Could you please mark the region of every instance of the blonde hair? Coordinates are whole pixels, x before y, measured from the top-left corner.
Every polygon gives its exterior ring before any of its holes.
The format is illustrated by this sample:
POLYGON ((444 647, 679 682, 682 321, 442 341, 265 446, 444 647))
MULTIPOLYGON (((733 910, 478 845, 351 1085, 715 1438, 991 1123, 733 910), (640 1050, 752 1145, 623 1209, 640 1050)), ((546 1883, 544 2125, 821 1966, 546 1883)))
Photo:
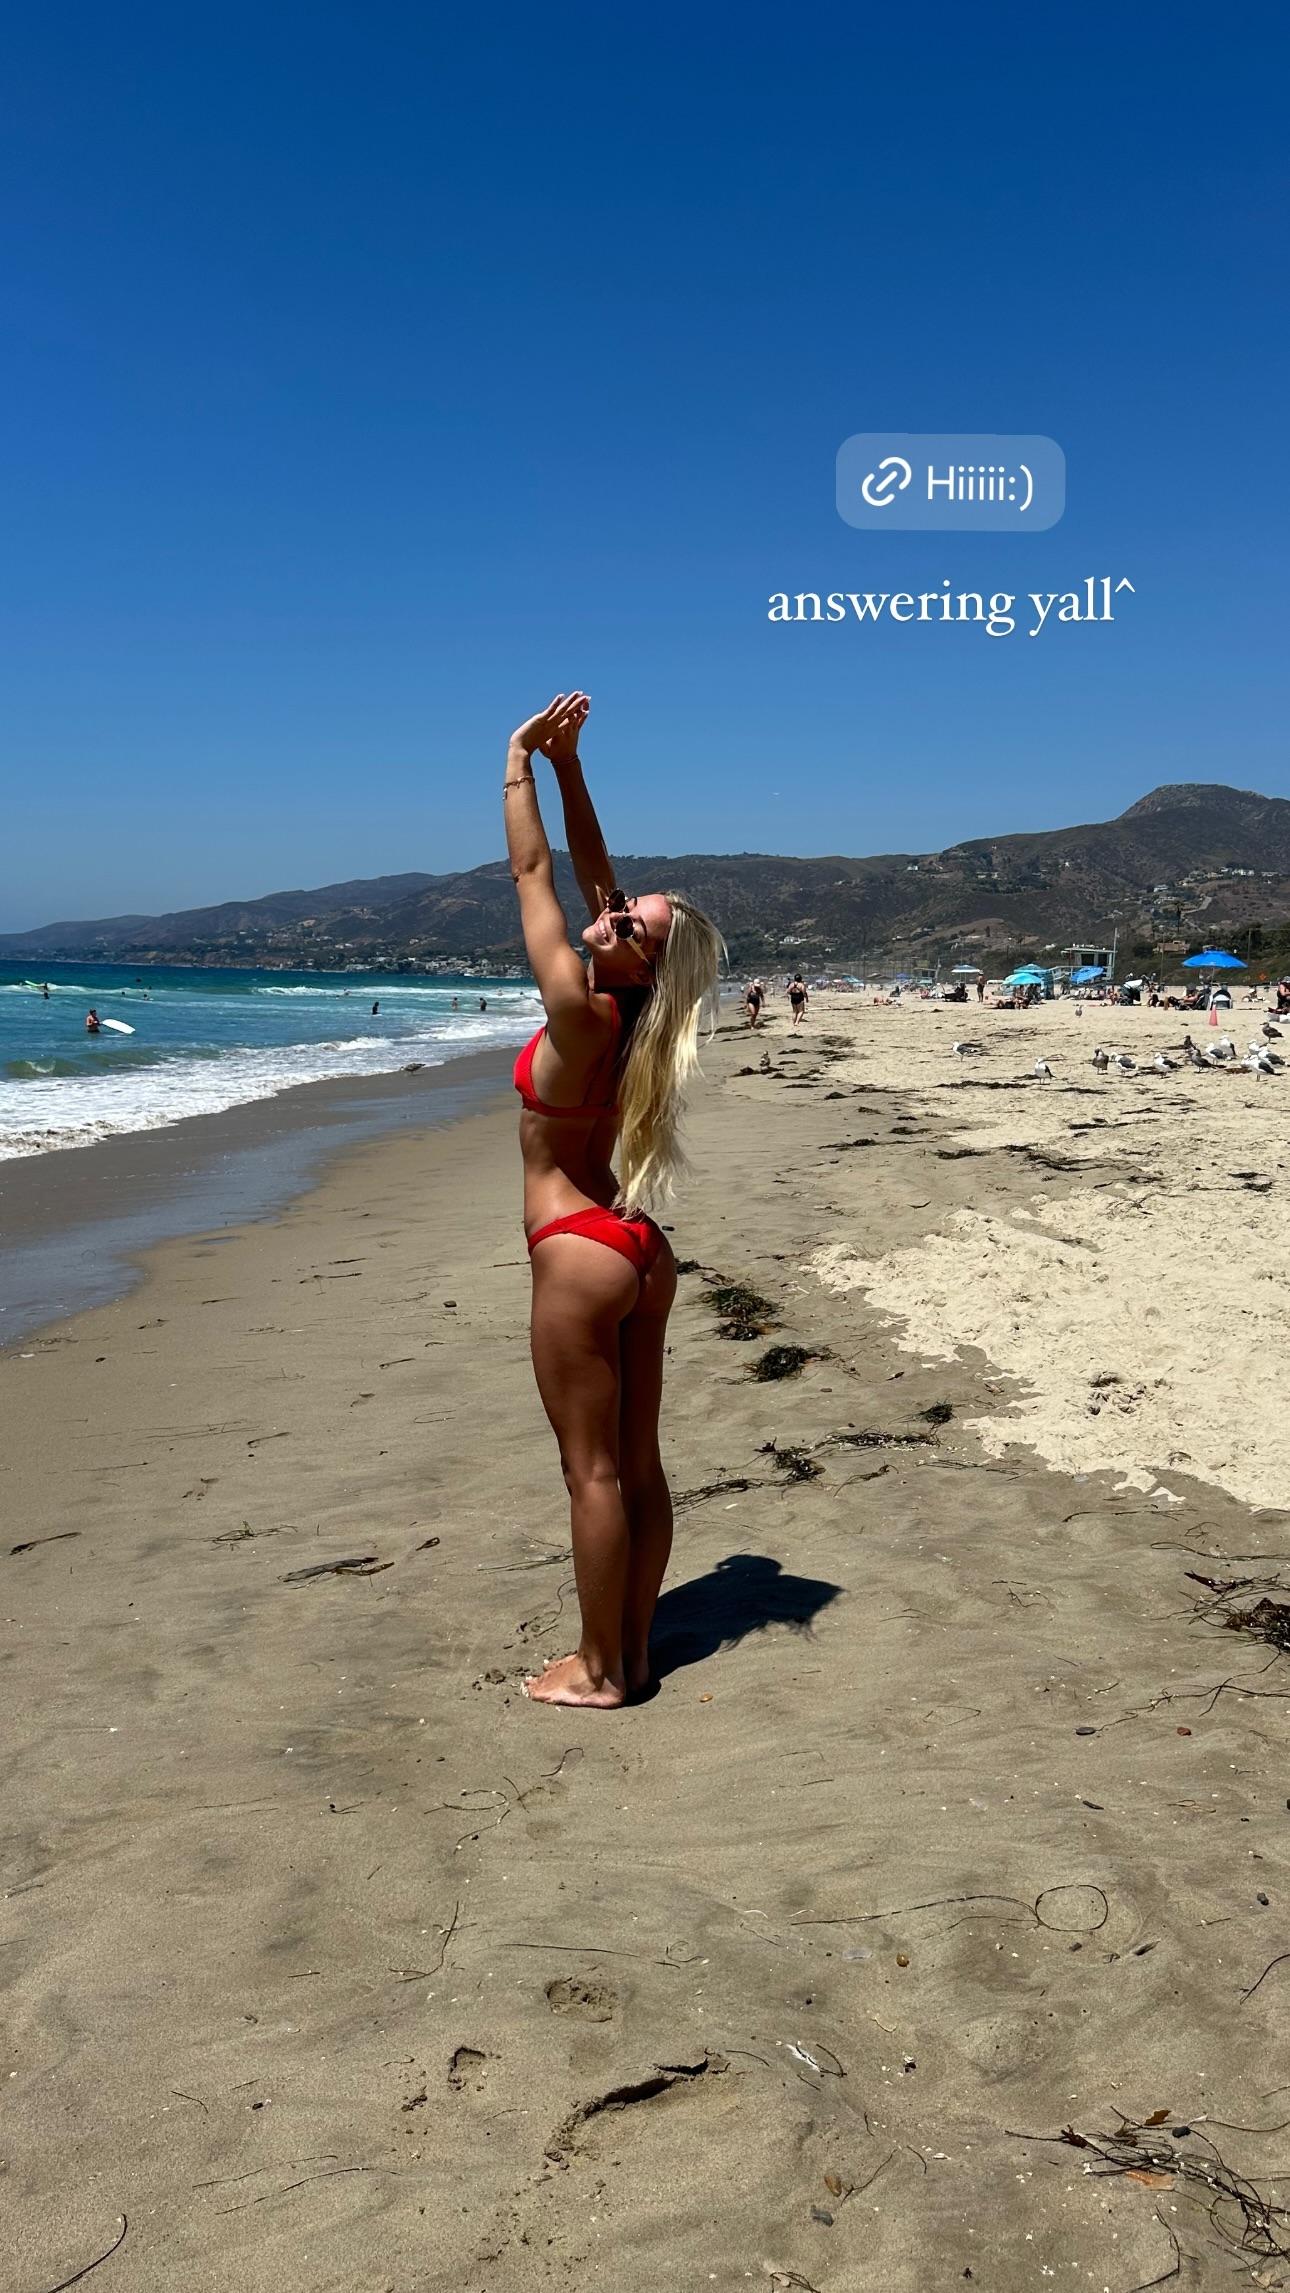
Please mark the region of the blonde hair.
POLYGON ((708 917, 679 892, 665 892, 671 913, 670 928, 655 966, 652 992, 634 1027, 619 1085, 619 1149, 621 1176, 617 1207, 631 1209, 666 1203, 686 1166, 678 1135, 683 1087, 698 1065, 698 1034, 706 1010, 709 1035, 714 1029, 720 966, 727 952, 722 937, 708 917))

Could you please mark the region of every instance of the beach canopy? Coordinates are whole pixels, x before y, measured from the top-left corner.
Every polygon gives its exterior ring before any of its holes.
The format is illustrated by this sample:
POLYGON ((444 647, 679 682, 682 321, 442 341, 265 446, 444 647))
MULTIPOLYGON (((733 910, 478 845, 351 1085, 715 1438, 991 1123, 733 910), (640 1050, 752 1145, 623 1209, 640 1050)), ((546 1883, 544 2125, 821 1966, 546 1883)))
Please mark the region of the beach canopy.
POLYGON ((983 967, 975 964, 961 964, 953 967, 951 976, 977 976, 983 967))
POLYGON ((1247 967, 1244 961, 1225 951, 1217 950, 1207 950, 1184 959, 1182 968, 1230 969, 1247 967))
POLYGON ((1043 983, 1048 975, 1040 968, 1034 965, 1022 966, 1010 974, 1003 984, 1016 984, 1043 983))
POLYGON ((1106 967, 1101 965, 1088 965, 1080 968, 1071 974, 1071 985, 1078 985, 1087 984, 1104 977, 1106 972, 1106 967))

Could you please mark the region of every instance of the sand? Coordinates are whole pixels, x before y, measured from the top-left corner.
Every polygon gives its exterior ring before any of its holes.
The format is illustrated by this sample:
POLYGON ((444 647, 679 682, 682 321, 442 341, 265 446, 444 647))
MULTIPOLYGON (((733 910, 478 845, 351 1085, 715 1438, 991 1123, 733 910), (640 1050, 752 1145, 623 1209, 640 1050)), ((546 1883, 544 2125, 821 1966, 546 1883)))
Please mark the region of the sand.
POLYGON ((967 1158, 1005 1147, 1049 1188, 1017 1203, 999 1203, 990 1183, 914 1248, 875 1252, 872 1236, 822 1249, 814 1262, 826 1282, 863 1289, 872 1303, 900 1318, 906 1348, 945 1359, 975 1348, 1005 1376, 1008 1407, 974 1421, 991 1453, 1000 1455, 1019 1437, 1068 1472, 1109 1469, 1139 1488, 1167 1485, 1175 1469, 1261 1505, 1287 1498, 1281 1377, 1290 1252, 1286 1103, 1290 1079, 1223 1070, 1099 1074, 1090 1063, 1099 1044, 1148 1066, 1159 1050, 1177 1061, 1185 1029, 1200 1043, 1258 1041, 1264 1011, 1240 1006, 1215 1030, 1192 1018, 1152 1008, 1049 1005, 1024 1014, 919 1004, 852 1015, 857 1055, 839 1073, 902 1088, 912 1117, 951 1123, 949 1147, 967 1158), (956 1038, 981 1040, 982 1056, 959 1060, 949 1047, 956 1038), (1052 1168, 1068 1168, 1078 1184, 1053 1190, 1052 1168), (1051 1081, 1031 1073, 1040 1056, 1053 1068, 1051 1081))
MULTIPOLYGON (((1103 1165, 1038 1171, 1010 1133, 973 1157, 941 1159, 986 1124, 1057 1122, 1076 1102, 1030 1092, 941 1096, 937 1020, 814 1005, 807 1039, 719 1037, 691 1128, 699 1176, 674 1221, 681 1278, 665 1423, 680 1529, 659 1623, 660 1694, 615 1716, 534 1709, 518 1692, 524 1669, 569 1645, 573 1605, 563 1493, 526 1364, 526 1282, 511 1108, 361 1149, 275 1221, 154 1251, 145 1287, 0 1357, 5 1427, 6 2212, 20 2293, 48 2293, 96 2261, 94 2293, 356 2293, 767 2285, 918 2293, 945 2286, 1135 2288, 1173 2271, 1190 2287, 1285 2280, 1203 2178, 1218 2154, 1267 2192, 1284 2166, 1285 1965, 1288 1872, 1283 1659, 1220 1623, 1202 1576, 1275 1578, 1290 1524, 1139 1440, 1148 1416, 1117 1413, 1117 1454, 1061 1471, 1043 1461, 1049 1372, 1016 1402, 990 1274, 991 1352, 927 1308, 916 1336, 891 1287, 872 1300, 838 1254, 895 1284, 925 1252, 958 1248, 963 1214, 997 1221, 1004 1291, 1024 1232, 1119 1199, 1103 1165), (1103 2178, 1061 2129, 1092 2138, 1166 2111, 1146 2175, 1103 2178), (778 1327, 746 1343, 721 1337, 709 1297, 716 1272, 764 1294, 778 1327), (759 1384, 749 1366, 773 1342, 810 1354, 795 1379, 759 1384), (294 1577, 318 1564, 362 1557, 374 1573, 294 1577)), ((1260 1366, 1246 1346, 1224 1369, 1231 1422, 1253 1440, 1260 1366)), ((1140 1313, 1139 1261, 1118 1253, 1121 1327, 1140 1313)), ((1250 1090, 1217 1082, 1234 1124, 1266 1122, 1250 1090)), ((1274 1197, 1216 1196, 1232 1215, 1265 1222, 1274 1197)), ((1091 1350, 1122 1376, 1137 1354, 1091 1350)))

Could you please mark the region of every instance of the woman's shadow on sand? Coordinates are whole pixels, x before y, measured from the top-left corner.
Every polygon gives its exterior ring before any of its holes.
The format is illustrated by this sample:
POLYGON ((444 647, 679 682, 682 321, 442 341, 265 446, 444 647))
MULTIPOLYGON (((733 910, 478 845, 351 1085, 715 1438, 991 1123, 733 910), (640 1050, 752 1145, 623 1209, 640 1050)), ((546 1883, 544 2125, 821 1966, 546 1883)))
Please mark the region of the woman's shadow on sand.
POLYGON ((685 1666, 697 1663, 771 1625, 785 1625, 807 1637, 817 1615, 837 1598, 843 1588, 831 1582, 786 1573, 777 1559, 737 1552, 718 1562, 709 1572, 661 1594, 651 1636, 651 1671, 656 1681, 685 1666))

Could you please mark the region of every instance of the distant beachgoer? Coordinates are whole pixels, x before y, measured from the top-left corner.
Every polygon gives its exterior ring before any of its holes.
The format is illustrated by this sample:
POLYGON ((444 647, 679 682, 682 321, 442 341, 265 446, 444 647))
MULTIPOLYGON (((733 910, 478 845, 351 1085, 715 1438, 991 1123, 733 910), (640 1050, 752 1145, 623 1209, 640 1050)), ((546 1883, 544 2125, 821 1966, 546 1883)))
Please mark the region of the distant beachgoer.
POLYGON ((979 1003, 984 1001, 985 989, 985 980, 984 973, 978 976, 976 983, 976 990, 977 998, 979 1003))
POLYGON ((808 991, 800 974, 795 975, 789 986, 788 992, 792 1011, 792 1026, 795 1030, 803 1022, 808 1002, 808 991))
POLYGON ((373 1002, 371 1009, 371 1016, 379 1015, 380 1007, 379 1000, 373 1002))
POLYGON ((451 1000, 451 1009, 456 1012, 459 1008, 459 999, 457 995, 454 995, 451 1000))
POLYGON ((486 1012, 488 1007, 486 998, 481 996, 479 999, 479 1008, 481 1012, 486 1012))
POLYGON ((97 1033, 101 1031, 101 1024, 96 1009, 91 1008, 87 1015, 85 1023, 86 1031, 90 1033, 97 1033))
POLYGON ((757 982, 750 982, 746 988, 743 1007, 746 1015, 748 1028, 754 1030, 759 1026, 763 999, 761 988, 757 982))
POLYGON ((676 1288, 676 1266, 667 1237, 642 1206, 668 1197, 679 1158, 676 1133, 682 1087, 693 1066, 703 1006, 715 1007, 722 943, 712 922, 678 893, 627 894, 614 886, 614 870, 583 777, 577 743, 590 703, 576 692, 560 696, 511 735, 504 781, 504 818, 526 949, 548 1019, 515 1062, 525 1186, 524 1219, 532 1268, 531 1349, 539 1393, 557 1440, 570 1501, 574 1574, 582 1620, 580 1646, 526 1683, 530 1698, 549 1703, 614 1708, 649 1685, 649 1631, 672 1544, 672 1503, 659 1451, 658 1429, 667 1323, 676 1288), (592 961, 585 967, 571 948, 537 796, 533 762, 540 751, 555 767, 573 870, 592 919, 581 935, 592 961), (617 1138, 620 1177, 610 1165, 617 1138))
POLYGON ((48 983, 44 983, 42 987, 42 997, 46 1000, 50 999, 51 991, 48 983))

